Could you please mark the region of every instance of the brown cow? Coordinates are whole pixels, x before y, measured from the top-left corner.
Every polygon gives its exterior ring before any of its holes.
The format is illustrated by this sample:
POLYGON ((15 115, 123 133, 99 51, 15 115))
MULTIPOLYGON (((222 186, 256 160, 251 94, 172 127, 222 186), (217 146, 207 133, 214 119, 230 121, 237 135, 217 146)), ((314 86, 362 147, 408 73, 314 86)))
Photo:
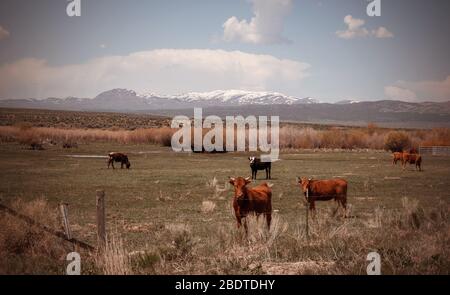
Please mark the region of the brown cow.
POLYGON ((405 169, 407 163, 411 164, 415 164, 415 169, 417 170, 418 167, 419 171, 423 171, 421 169, 422 158, 420 154, 417 154, 403 153, 402 163, 403 169, 405 169))
POLYGON ((109 156, 108 163, 108 170, 111 164, 112 166, 112 168, 115 169, 114 164, 114 162, 120 162, 121 164, 121 169, 123 169, 123 166, 126 165, 126 168, 129 169, 131 165, 128 159, 128 156, 122 153, 112 152, 107 155, 109 156))
POLYGON ((326 201, 334 199, 337 203, 337 206, 333 214, 335 215, 340 206, 342 206, 344 212, 343 217, 346 218, 347 187, 348 185, 346 180, 338 178, 334 179, 324 180, 316 180, 310 179, 303 177, 304 178, 299 178, 298 182, 302 189, 304 193, 307 203, 309 203, 309 210, 316 212, 315 211, 315 201, 326 201))
POLYGON ((394 165, 394 164, 396 165, 398 161, 402 162, 403 160, 403 152, 395 152, 391 155, 393 156, 393 160, 392 164, 394 165))
MULTIPOLYGON (((271 222, 272 204, 271 202, 272 192, 271 188, 266 182, 258 186, 251 188, 246 187, 247 184, 251 183, 250 177, 245 178, 241 177, 234 178, 230 178, 228 182, 234 186, 234 191, 233 206, 235 213, 238 229, 242 224, 242 219, 246 217, 250 213, 255 213, 258 217, 261 213, 265 215, 268 229, 270 227, 271 222)), ((247 223, 245 219, 244 224, 245 231, 247 232, 247 223)))

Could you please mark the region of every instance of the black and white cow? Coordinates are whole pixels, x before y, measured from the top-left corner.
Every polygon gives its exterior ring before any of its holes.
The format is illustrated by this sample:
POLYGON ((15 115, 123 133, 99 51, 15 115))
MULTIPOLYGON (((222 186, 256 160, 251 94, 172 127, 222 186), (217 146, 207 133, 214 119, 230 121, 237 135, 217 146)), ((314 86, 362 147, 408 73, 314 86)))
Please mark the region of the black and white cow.
POLYGON ((249 157, 248 159, 250 162, 250 167, 252 171, 252 179, 256 179, 257 171, 260 170, 265 170, 266 172, 266 179, 271 179, 271 162, 262 162, 260 158, 253 157, 249 157))

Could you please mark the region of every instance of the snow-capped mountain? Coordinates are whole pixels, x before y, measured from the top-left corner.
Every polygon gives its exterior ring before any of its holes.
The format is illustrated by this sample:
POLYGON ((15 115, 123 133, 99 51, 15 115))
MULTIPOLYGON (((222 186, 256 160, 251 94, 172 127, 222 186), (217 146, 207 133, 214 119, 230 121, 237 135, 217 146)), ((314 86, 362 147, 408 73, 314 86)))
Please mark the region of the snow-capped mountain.
POLYGON ((205 92, 193 92, 167 97, 170 98, 193 103, 205 103, 217 105, 217 104, 226 105, 260 105, 283 104, 287 104, 289 105, 301 103, 313 103, 313 101, 309 99, 295 98, 297 97, 289 96, 275 92, 260 92, 237 90, 215 90, 217 91, 205 92))
POLYGON ((237 90, 220 90, 208 92, 192 92, 184 94, 174 95, 162 95, 151 93, 139 94, 132 90, 118 88, 103 92, 91 99, 71 97, 65 98, 49 98, 41 100, 35 99, 11 100, 0 100, 0 106, 9 107, 22 107, 77 110, 106 110, 129 111, 140 111, 162 109, 179 109, 197 107, 228 106, 259 105, 283 105, 306 104, 313 104, 319 102, 311 98, 299 98, 275 92, 261 92, 237 90))
POLYGON ((282 94, 277 92, 254 91, 232 90, 214 90, 216 91, 204 92, 192 92, 176 95, 160 95, 153 93, 149 93, 138 95, 138 96, 149 99, 159 98, 163 98, 180 102, 207 105, 234 105, 232 106, 241 105, 261 105, 284 104, 293 105, 291 104, 316 103, 317 101, 311 98, 299 98, 282 94))
POLYGON ((351 104, 360 103, 360 101, 356 100, 346 99, 348 100, 342 100, 334 103, 337 104, 351 104))

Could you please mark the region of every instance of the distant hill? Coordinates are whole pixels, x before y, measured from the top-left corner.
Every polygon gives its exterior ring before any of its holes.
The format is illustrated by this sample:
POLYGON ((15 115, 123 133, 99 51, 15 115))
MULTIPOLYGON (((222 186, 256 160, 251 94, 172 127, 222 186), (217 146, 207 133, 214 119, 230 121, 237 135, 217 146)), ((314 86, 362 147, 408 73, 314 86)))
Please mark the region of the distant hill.
POLYGON ((387 100, 375 101, 341 101, 337 103, 322 103, 312 98, 298 98, 274 92, 256 92, 235 90, 217 91, 199 93, 195 92, 178 95, 139 94, 134 91, 125 89, 115 89, 101 93, 94 98, 78 98, 74 97, 38 99, 0 100, 0 107, 9 108, 24 108, 58 110, 148 113, 172 116, 178 114, 193 115, 193 107, 202 107, 205 115, 213 114, 218 116, 235 115, 240 114, 244 116, 253 115, 278 115, 282 121, 290 121, 320 123, 361 125, 373 122, 387 126, 412 127, 426 127, 445 126, 450 127, 450 102, 431 102, 413 103, 387 100))

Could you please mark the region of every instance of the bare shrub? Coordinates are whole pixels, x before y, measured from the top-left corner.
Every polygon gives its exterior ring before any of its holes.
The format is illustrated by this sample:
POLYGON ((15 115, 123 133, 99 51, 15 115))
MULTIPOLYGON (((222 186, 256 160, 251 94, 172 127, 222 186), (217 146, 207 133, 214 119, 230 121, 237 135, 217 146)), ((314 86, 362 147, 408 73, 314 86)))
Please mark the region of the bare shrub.
POLYGON ((385 150, 387 150, 393 152, 400 152, 404 150, 405 150, 411 146, 411 140, 409 136, 406 132, 398 131, 391 131, 386 135, 385 140, 385 150))
MULTIPOLYGON (((369 124, 368 128, 332 127, 324 130, 314 129, 310 127, 301 127, 289 125, 281 127, 279 135, 280 149, 314 149, 318 148, 327 149, 384 149, 394 151, 427 145, 450 146, 450 128, 437 128, 430 131, 415 130, 411 131, 389 131, 369 124)), ((6 142, 17 141, 25 145, 37 147, 45 141, 74 143, 91 142, 116 142, 124 144, 154 144, 164 146, 171 146, 171 138, 176 130, 168 127, 128 130, 123 130, 116 128, 112 130, 94 129, 70 129, 39 127, 35 127, 25 124, 25 127, 17 126, 0 126, 0 142, 6 142)), ((246 142, 248 145, 248 130, 246 130, 246 142)), ((209 130, 204 128, 203 135, 209 130)))
POLYGON ((424 135, 422 140, 421 145, 426 146, 450 146, 450 128, 436 128, 428 132, 424 135))
POLYGON ((150 143, 165 146, 171 146, 171 137, 174 131, 170 128, 166 127, 159 128, 139 129, 130 131, 126 130, 120 130, 84 129, 68 129, 41 127, 30 127, 25 129, 17 126, 0 126, 0 138, 14 138, 18 141, 23 144, 29 145, 33 142, 41 142, 44 140, 50 140, 59 142, 68 143, 73 147, 73 143, 82 142, 102 141, 107 142, 132 143, 146 144, 150 143))
POLYGON ((316 148, 320 147, 320 132, 308 127, 309 128, 297 128, 293 126, 288 126, 280 128, 280 148, 302 148, 309 149, 316 148))

